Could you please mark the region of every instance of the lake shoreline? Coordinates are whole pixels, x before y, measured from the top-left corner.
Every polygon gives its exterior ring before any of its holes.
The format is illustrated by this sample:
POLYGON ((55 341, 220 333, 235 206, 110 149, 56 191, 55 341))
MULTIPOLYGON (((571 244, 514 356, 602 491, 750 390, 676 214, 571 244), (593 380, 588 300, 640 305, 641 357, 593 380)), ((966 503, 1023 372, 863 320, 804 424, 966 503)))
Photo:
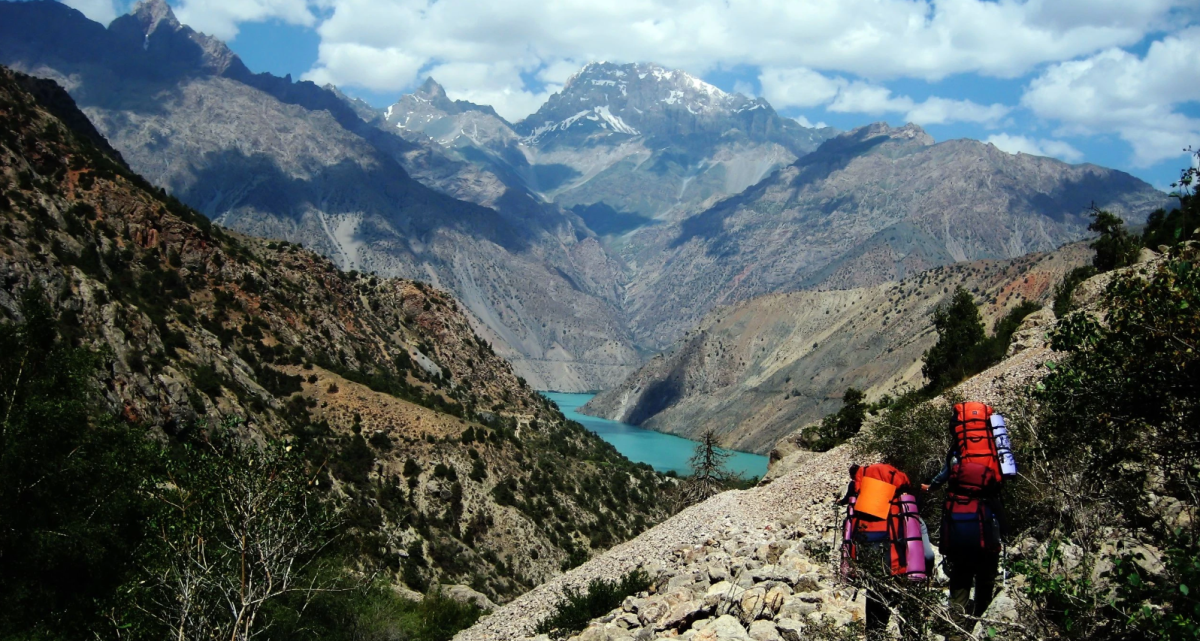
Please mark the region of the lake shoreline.
MULTIPOLYGON (((686 462, 692 455, 697 443, 686 438, 585 414, 577 411, 596 394, 539 391, 542 395, 555 403, 568 419, 579 423, 612 445, 624 456, 635 462, 646 463, 663 473, 674 472, 682 476, 692 473, 686 462)), ((747 477, 761 477, 767 472, 767 456, 746 452, 726 450, 730 454, 726 468, 747 477)))

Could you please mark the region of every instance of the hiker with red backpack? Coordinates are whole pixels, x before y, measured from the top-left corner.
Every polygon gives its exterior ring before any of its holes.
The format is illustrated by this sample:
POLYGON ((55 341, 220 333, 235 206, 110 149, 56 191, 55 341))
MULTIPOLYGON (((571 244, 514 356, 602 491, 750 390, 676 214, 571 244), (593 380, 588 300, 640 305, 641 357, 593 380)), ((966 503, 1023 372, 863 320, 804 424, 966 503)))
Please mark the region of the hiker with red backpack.
MULTIPOLYGON (((843 523, 842 576, 848 579, 861 579, 856 570, 868 564, 886 576, 915 581, 925 581, 932 562, 932 548, 928 543, 927 531, 920 519, 917 501, 911 490, 909 477, 887 462, 864 466, 853 465, 850 469, 850 482, 845 495, 838 503, 847 506, 847 516, 843 523)), ((886 629, 891 616, 891 597, 878 587, 866 584, 866 625, 868 638, 880 638, 886 629)))
POLYGON ((947 484, 947 493, 942 522, 940 548, 948 568, 952 614, 960 627, 970 629, 964 615, 969 612, 976 618, 981 617, 991 603, 1006 524, 1001 495, 1003 480, 1017 473, 1004 418, 983 402, 967 402, 954 405, 950 424, 952 443, 943 470, 922 490, 931 490, 947 484), (968 610, 972 587, 975 593, 973 606, 968 610))

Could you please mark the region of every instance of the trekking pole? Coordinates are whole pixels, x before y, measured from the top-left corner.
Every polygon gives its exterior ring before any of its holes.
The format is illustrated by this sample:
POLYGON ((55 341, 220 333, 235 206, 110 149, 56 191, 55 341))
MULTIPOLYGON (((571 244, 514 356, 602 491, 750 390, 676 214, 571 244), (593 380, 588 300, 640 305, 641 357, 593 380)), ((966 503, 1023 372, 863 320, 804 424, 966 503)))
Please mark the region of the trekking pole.
POLYGON ((1007 545, 1001 540, 1002 552, 1002 585, 1005 591, 1007 589, 1008 566, 1007 555, 1007 545))

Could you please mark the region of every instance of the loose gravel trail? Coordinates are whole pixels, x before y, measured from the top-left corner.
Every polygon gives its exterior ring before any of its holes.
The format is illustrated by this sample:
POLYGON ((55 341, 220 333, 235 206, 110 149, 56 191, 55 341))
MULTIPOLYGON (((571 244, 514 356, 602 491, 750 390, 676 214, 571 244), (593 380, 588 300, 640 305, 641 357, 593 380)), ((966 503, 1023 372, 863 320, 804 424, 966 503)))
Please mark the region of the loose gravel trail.
POLYGON ((536 588, 500 608, 474 626, 456 636, 456 641, 508 641, 531 638, 535 624, 551 613, 565 586, 582 589, 594 578, 615 579, 641 565, 653 571, 680 564, 680 556, 673 553, 682 547, 700 545, 711 539, 725 536, 727 532, 740 530, 744 539, 768 542, 783 520, 799 521, 814 529, 832 527, 840 517, 831 507, 844 489, 851 458, 849 446, 843 445, 808 461, 799 469, 766 485, 743 491, 728 491, 683 511, 635 538, 536 588))

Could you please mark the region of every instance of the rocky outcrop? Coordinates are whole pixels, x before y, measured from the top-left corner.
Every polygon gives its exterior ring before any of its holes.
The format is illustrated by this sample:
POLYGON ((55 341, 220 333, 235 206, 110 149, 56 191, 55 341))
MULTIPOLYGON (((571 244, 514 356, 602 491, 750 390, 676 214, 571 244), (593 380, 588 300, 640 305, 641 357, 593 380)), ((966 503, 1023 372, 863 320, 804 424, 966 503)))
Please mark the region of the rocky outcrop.
MULTIPOLYGON (((809 291, 765 296, 713 312, 675 348, 652 359, 617 388, 596 396, 583 410, 588 413, 689 437, 714 429, 727 446, 765 454, 787 434, 838 409, 842 393, 850 386, 867 391, 870 398, 923 383, 921 356, 936 340, 931 321, 932 311, 960 285, 975 293, 987 325, 1021 302, 1047 303, 1063 274, 1090 259, 1090 250, 1082 245, 1072 245, 1048 254, 1036 254, 1012 260, 963 263, 919 273, 899 282, 847 290, 809 291)), ((1019 334, 1012 348, 1017 351, 1036 337, 1019 334)))

